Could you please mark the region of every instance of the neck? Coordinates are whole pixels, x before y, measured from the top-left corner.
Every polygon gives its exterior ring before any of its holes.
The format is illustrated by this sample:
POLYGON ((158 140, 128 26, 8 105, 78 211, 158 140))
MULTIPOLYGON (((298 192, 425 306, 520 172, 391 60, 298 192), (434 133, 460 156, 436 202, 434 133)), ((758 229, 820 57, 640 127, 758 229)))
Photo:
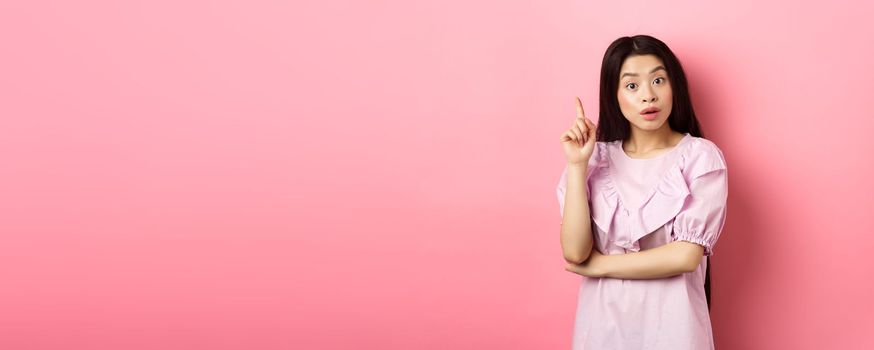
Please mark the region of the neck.
POLYGON ((678 140, 682 138, 683 134, 672 130, 666 122, 661 129, 653 130, 644 130, 632 127, 629 139, 624 142, 624 150, 635 153, 644 154, 656 150, 675 146, 678 140))

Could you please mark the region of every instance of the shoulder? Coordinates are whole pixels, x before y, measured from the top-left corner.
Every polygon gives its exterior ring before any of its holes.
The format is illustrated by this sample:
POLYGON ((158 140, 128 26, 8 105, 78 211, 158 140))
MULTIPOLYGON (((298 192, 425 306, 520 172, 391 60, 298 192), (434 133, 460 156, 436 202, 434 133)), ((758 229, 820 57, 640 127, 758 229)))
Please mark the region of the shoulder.
POLYGON ((727 170, 727 164, 723 153, 716 143, 710 140, 700 137, 690 136, 689 144, 683 155, 683 172, 690 180, 710 172, 718 170, 727 170))
POLYGON ((694 153, 699 154, 705 156, 714 156, 719 158, 724 159, 722 151, 717 145, 716 143, 711 140, 699 137, 694 136, 690 136, 691 138, 690 142, 691 142, 694 149, 694 153))
POLYGON ((610 152, 610 147, 614 147, 617 141, 596 141, 596 144, 594 148, 593 153, 589 160, 589 168, 598 168, 607 167, 609 163, 608 159, 610 152))

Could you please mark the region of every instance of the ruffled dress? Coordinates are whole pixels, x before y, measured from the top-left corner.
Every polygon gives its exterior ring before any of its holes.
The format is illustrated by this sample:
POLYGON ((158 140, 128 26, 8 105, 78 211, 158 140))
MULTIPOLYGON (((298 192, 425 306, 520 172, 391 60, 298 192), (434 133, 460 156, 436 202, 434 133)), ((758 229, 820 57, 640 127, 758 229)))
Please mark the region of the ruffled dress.
MULTIPOLYGON (((727 168, 722 152, 712 141, 686 133, 682 140, 671 149, 652 158, 640 159, 629 157, 622 148, 622 141, 598 142, 588 164, 587 185, 594 237, 594 247, 604 254, 625 254, 653 248, 675 241, 688 241, 704 246, 704 256, 710 256, 725 223, 727 196, 727 168)), ((661 279, 626 279, 581 277, 573 335, 573 349, 696 349, 713 349, 713 337, 704 287, 707 259, 703 258, 695 271, 661 279)), ((556 188, 562 216, 568 179, 566 167, 556 188)))

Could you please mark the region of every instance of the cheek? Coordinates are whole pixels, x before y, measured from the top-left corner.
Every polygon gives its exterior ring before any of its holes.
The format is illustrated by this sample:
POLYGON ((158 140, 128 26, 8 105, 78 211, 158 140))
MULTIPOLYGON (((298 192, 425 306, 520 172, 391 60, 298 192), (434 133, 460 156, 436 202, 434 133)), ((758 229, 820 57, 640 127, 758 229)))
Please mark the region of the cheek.
POLYGON ((672 99, 672 89, 670 85, 667 85, 663 91, 663 99, 665 99, 669 101, 672 99))
POLYGON ((629 109, 632 108, 633 104, 634 95, 632 94, 633 93, 620 91, 617 95, 617 98, 621 109, 624 111, 629 109))

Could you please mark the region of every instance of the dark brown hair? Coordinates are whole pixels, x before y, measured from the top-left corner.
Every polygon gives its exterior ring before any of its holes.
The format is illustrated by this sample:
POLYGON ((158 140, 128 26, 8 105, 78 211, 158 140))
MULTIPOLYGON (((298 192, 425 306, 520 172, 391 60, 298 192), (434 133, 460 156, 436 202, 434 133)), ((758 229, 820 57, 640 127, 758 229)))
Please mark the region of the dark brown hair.
POLYGON ((630 135, 630 123, 622 115, 616 95, 618 89, 620 69, 626 58, 637 55, 653 55, 659 58, 664 64, 672 91, 672 110, 668 118, 669 125, 673 130, 683 133, 689 133, 693 136, 699 137, 703 136, 692 105, 685 73, 679 60, 669 48, 660 40, 648 35, 637 35, 629 37, 621 37, 612 42, 606 51, 602 61, 600 76, 599 118, 597 140, 607 142, 619 140, 626 140, 630 135))
MULTIPOLYGON (((618 38, 610 44, 603 57, 600 76, 599 119, 596 140, 607 142, 629 139, 631 130, 630 122, 622 116, 617 97, 620 69, 626 58, 636 55, 654 55, 663 61, 672 90, 672 109, 668 119, 669 126, 672 130, 698 137, 704 137, 693 108, 687 82, 686 76, 679 60, 663 41, 648 35, 636 35, 618 38)), ((708 308, 710 307, 710 260, 708 255, 704 287, 708 308)))

